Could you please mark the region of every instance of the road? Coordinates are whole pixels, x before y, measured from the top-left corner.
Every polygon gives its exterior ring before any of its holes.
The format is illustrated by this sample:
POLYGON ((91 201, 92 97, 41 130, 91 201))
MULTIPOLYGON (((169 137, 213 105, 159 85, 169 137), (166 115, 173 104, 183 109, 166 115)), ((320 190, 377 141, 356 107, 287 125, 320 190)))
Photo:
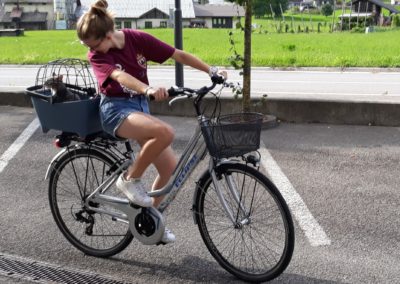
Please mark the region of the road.
MULTIPOLYGON (((376 101, 389 102, 400 102, 400 74, 399 70, 394 70, 397 72, 382 71, 378 71, 370 69, 359 69, 352 71, 342 71, 338 69, 312 69, 289 71, 264 68, 254 68, 252 72, 252 96, 261 96, 265 94, 271 98, 288 98, 330 100, 376 101)), ((36 80, 36 76, 39 66, 0 66, 0 92, 6 90, 12 90, 14 91, 23 90, 28 86, 35 85, 36 80)), ((170 67, 161 68, 157 67, 149 67, 149 79, 152 84, 169 87, 174 84, 175 80, 174 69, 170 67)), ((200 87, 209 83, 209 79, 205 75, 198 71, 192 69, 186 68, 184 73, 185 85, 192 87, 200 87)), ((234 70, 229 70, 230 80, 241 82, 241 77, 238 71, 234 70)))
MULTIPOLYGON (((400 264, 400 192, 398 188, 400 180, 400 128, 314 124, 282 124, 277 127, 262 132, 264 171, 277 182, 278 186, 292 195, 286 196, 295 219, 296 243, 293 259, 288 268, 274 283, 400 283, 398 268, 400 264)), ((0 106, 0 164, 4 164, 0 171, 0 283, 30 283, 32 279, 20 278, 14 279, 1 272, 2 260, 19 258, 24 263, 35 263, 49 269, 55 266, 79 275, 94 273, 99 277, 134 283, 240 283, 236 279, 220 268, 207 251, 193 222, 190 210, 196 171, 174 203, 167 211, 167 225, 177 235, 177 242, 172 245, 154 247, 141 245, 135 241, 123 252, 109 259, 88 258, 75 249, 65 240, 52 219, 47 199, 47 183, 43 178, 49 161, 59 151, 52 144, 54 132, 44 134, 35 127, 28 127, 35 118, 34 109, 0 106)), ((161 117, 176 127, 176 141, 173 146, 180 154, 196 123, 193 119, 170 117, 161 117)), ((149 179, 155 170, 151 169, 145 176, 149 179)))

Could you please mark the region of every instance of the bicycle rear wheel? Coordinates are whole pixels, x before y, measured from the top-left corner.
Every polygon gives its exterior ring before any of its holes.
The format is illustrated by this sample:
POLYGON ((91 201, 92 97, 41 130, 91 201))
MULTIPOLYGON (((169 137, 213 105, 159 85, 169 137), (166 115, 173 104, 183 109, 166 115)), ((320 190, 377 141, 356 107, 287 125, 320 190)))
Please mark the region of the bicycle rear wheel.
POLYGON ((218 197, 210 173, 205 173, 200 180, 196 195, 195 207, 196 219, 200 233, 209 251, 222 267, 237 277, 246 281, 257 282, 272 280, 281 274, 287 267, 293 254, 295 233, 292 218, 286 202, 272 182, 257 170, 243 164, 225 164, 218 167, 216 171, 219 185, 227 205, 230 209, 235 219, 235 225, 229 218, 218 197), (227 179, 230 179, 230 184, 236 188, 237 199, 235 199, 228 185, 227 179))
MULTIPOLYGON (((115 163, 108 157, 97 150, 84 148, 77 148, 64 153, 55 164, 50 174, 49 187, 49 198, 51 211, 57 225, 63 234, 71 244, 86 254, 99 257, 108 257, 117 254, 128 246, 133 238, 127 223, 115 221, 112 217, 106 214, 97 213, 88 209, 85 205, 85 200, 112 172, 111 168, 115 163)), ((119 191, 114 186, 108 190, 108 194, 120 195, 119 191)), ((101 204, 89 204, 93 207, 105 209, 105 206, 101 204)), ((107 206, 106 210, 114 210, 107 206)))

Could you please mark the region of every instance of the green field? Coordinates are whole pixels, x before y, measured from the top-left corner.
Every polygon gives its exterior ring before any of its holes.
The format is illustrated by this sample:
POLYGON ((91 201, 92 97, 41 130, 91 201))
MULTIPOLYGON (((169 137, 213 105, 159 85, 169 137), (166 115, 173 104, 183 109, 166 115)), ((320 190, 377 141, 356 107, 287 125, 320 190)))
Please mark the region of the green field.
MULTIPOLYGON (((339 32, 282 33, 270 32, 260 28, 255 30, 252 36, 252 66, 288 67, 315 66, 356 67, 400 67, 400 54, 399 50, 400 30, 389 29, 383 32, 376 32, 367 34, 361 33, 339 32)), ((69 57, 85 59, 87 50, 77 39, 75 31, 26 31, 24 37, 0 37, 0 64, 43 64, 56 59, 69 57)), ((223 29, 184 29, 183 34, 184 40, 183 44, 184 50, 194 54, 210 64, 222 66, 229 66, 229 58, 232 54, 231 47, 229 43, 229 30, 223 29)), ((173 29, 151 29, 146 31, 173 45, 173 29)), ((243 50, 243 33, 235 29, 234 35, 237 51, 243 50)), ((264 24, 273 28, 274 23, 270 21, 264 24)), ((253 22, 258 23, 257 18, 253 22)), ((166 64, 172 64, 171 60, 166 64)))

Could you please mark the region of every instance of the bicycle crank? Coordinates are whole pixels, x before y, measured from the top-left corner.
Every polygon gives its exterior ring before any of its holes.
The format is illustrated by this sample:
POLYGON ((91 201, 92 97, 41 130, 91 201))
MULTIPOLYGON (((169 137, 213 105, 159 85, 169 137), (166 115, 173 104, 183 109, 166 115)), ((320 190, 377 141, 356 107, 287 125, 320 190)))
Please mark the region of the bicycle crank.
POLYGON ((165 230, 165 227, 163 215, 156 209, 152 207, 147 208, 143 208, 136 214, 129 214, 130 229, 135 238, 136 238, 143 244, 148 245, 152 245, 157 244, 160 242, 165 230))

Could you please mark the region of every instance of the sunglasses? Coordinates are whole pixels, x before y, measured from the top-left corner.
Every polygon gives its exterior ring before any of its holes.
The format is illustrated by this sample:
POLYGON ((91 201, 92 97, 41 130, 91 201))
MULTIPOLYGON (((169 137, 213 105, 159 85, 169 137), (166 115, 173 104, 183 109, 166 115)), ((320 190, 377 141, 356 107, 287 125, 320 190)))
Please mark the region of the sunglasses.
POLYGON ((101 38, 103 39, 100 39, 98 43, 92 46, 87 45, 86 43, 81 40, 80 43, 86 47, 93 50, 97 49, 102 43, 103 42, 105 38, 101 38))

